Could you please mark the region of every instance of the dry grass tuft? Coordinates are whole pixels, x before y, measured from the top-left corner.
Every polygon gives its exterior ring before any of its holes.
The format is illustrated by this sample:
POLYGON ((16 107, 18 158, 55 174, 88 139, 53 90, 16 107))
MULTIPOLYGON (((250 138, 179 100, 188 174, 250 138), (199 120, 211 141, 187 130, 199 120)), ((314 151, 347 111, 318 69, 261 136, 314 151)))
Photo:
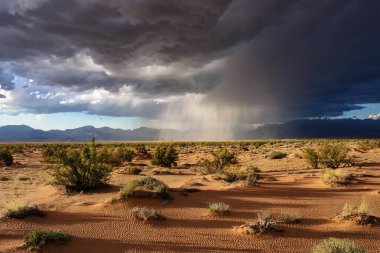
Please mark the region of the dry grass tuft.
POLYGON ((45 216, 45 213, 36 206, 26 202, 16 201, 6 204, 6 205, 3 211, 3 216, 7 218, 11 218, 20 219, 32 216, 36 216, 40 217, 45 216))
POLYGON ((214 202, 209 204, 209 208, 208 208, 210 212, 219 215, 226 215, 230 214, 230 205, 227 204, 222 202, 214 202))
POLYGON ((166 217, 164 216, 158 211, 154 209, 145 207, 134 207, 131 212, 134 217, 139 220, 145 221, 152 220, 159 220, 161 221, 166 219, 166 217))

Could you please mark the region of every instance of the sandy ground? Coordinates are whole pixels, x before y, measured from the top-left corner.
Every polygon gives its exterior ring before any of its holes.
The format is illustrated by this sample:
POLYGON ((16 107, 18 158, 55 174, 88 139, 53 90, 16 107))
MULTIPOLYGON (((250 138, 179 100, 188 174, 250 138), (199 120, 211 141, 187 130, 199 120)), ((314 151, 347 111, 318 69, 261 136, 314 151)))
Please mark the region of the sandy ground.
MULTIPOLYGON (((270 160, 265 158, 265 151, 254 150, 240 152, 239 159, 241 166, 255 164, 263 171, 263 177, 258 187, 244 187, 238 184, 228 184, 211 175, 206 176, 198 175, 190 168, 181 167, 180 164, 193 164, 201 158, 210 155, 205 151, 183 151, 180 156, 178 169, 171 169, 176 175, 166 175, 154 176, 172 187, 174 200, 168 201, 149 199, 133 199, 112 204, 108 203, 128 181, 135 176, 126 175, 114 172, 111 181, 112 187, 89 193, 67 196, 49 184, 48 165, 41 162, 41 153, 37 151, 16 156, 16 165, 8 168, 0 168, 0 176, 7 176, 10 181, 0 181, 0 209, 11 200, 22 200, 37 204, 48 213, 45 218, 29 218, 21 220, 6 220, 0 223, 0 252, 24 252, 22 238, 26 230, 35 229, 47 229, 62 230, 71 234, 73 238, 68 244, 43 247, 43 252, 65 253, 98 252, 248 252, 311 252, 312 247, 321 240, 330 237, 347 238, 366 248, 367 252, 380 252, 380 227, 355 225, 350 222, 337 222, 333 218, 341 209, 346 202, 356 204, 365 199, 372 207, 371 214, 380 216, 380 149, 356 154, 362 164, 361 168, 350 168, 353 172, 359 175, 365 173, 372 177, 357 177, 356 181, 345 187, 333 188, 323 184, 316 170, 307 169, 306 163, 295 155, 301 151, 286 149, 290 156, 281 160, 270 160), (298 212, 302 219, 302 223, 293 225, 282 225, 286 232, 279 234, 253 236, 238 233, 233 226, 256 220, 258 212, 270 212, 277 214, 290 211, 298 212), (157 208, 169 219, 158 222, 144 222, 136 221, 129 212, 134 206, 145 206, 157 208), (233 211, 229 216, 221 217, 210 215, 207 208, 209 202, 221 201, 231 205, 233 211), (181 186, 195 182, 203 184, 198 187, 201 191, 184 195, 180 190, 181 186)), ((148 165, 144 167, 142 175, 150 175, 153 168, 148 160, 139 159, 133 162, 148 165)))

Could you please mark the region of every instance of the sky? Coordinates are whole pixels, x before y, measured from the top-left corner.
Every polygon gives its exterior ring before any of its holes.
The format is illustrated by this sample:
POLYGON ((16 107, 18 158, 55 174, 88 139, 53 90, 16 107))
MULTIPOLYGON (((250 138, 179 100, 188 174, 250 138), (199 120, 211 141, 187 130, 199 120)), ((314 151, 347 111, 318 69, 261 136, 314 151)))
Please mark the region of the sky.
POLYGON ((272 122, 282 122, 303 118, 344 118, 349 117, 379 119, 380 112, 380 2, 373 0, 254 0, 159 0, 109 0, 1 0, 0 5, 0 125, 24 124, 41 129, 66 129, 88 125, 128 129, 144 126, 159 128, 192 129, 239 129, 272 122))

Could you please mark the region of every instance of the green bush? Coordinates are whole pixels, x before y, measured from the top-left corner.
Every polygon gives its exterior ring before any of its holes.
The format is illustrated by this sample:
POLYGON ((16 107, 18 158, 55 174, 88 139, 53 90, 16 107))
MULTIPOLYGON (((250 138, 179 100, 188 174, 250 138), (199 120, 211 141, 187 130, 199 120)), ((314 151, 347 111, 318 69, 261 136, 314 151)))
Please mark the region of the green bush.
POLYGON ((178 155, 173 143, 160 143, 156 148, 153 156, 152 163, 154 165, 156 165, 164 167, 171 167, 174 162, 178 160, 178 155))
POLYGON ((57 156, 56 156, 59 150, 63 148, 62 147, 58 145, 48 145, 44 147, 42 152, 42 156, 45 162, 52 163, 59 163, 59 160, 57 156))
POLYGON ((12 152, 7 148, 1 148, 0 151, 0 164, 2 163, 7 166, 11 166, 12 165, 14 160, 13 157, 12 152))
POLYGON ((16 202, 11 202, 6 204, 4 209, 3 212, 4 217, 18 219, 20 219, 32 216, 39 216, 37 217, 45 216, 45 213, 41 210, 35 205, 32 205, 26 202, 18 202, 14 201, 16 202))
POLYGON ((218 167, 222 168, 227 165, 231 165, 239 163, 238 162, 236 153, 232 151, 229 151, 226 147, 218 152, 213 152, 214 160, 215 163, 217 163, 218 167))
POLYGON ((142 154, 146 154, 148 153, 145 145, 143 144, 137 144, 136 147, 136 151, 142 154))
POLYGON ((134 207, 131 212, 134 217, 139 220, 145 221, 152 220, 164 220, 167 218, 164 216, 158 211, 154 209, 145 207, 134 207))
POLYGON ((207 159, 202 159, 197 163, 196 170, 197 172, 203 175, 214 174, 218 174, 223 173, 223 168, 220 167, 219 163, 215 161, 211 161, 207 159))
POLYGON ((255 167, 251 166, 245 169, 241 169, 238 167, 230 167, 223 169, 224 180, 229 183, 230 183, 241 181, 246 181, 246 185, 257 185, 259 178, 259 173, 258 175, 259 170, 255 167))
POLYGON ((130 181, 129 181, 127 185, 121 189, 120 193, 120 197, 123 199, 137 197, 153 197, 170 198, 170 194, 169 187, 161 181, 151 177, 141 177, 143 178, 134 179, 130 181))
POLYGON ((330 238, 324 240, 313 248, 313 253, 365 253, 365 249, 363 247, 359 246, 358 246, 354 243, 348 240, 334 238, 330 238))
POLYGON ((224 167, 229 165, 233 165, 238 163, 237 157, 236 153, 231 151, 230 153, 226 147, 218 152, 213 152, 212 154, 214 158, 212 161, 211 161, 207 159, 203 159, 197 163, 197 171, 203 175, 210 174, 224 173, 224 167))
POLYGON ((226 215, 230 213, 230 205, 227 204, 222 202, 214 202, 209 204, 209 208, 210 212, 214 213, 218 215, 226 215))
POLYGON ((324 169, 322 172, 322 180, 325 184, 332 185, 346 184, 351 180, 353 179, 353 175, 348 171, 344 169, 333 170, 331 169, 324 169))
POLYGON ((125 162, 131 162, 134 156, 134 152, 131 150, 127 148, 123 147, 110 148, 105 146, 100 150, 99 155, 104 161, 104 162, 113 166, 119 166, 123 164, 125 162))
POLYGON ((275 151, 271 152, 269 155, 268 153, 268 158, 271 159, 282 159, 286 157, 287 155, 287 153, 279 151, 275 151))
POLYGON ((24 240, 29 251, 30 250, 37 251, 41 249, 43 245, 50 243, 60 243, 68 241, 72 238, 71 237, 70 235, 64 232, 58 231, 33 230, 27 232, 24 237, 24 240))
POLYGON ((372 149, 379 148, 380 146, 380 141, 378 140, 363 140, 358 143, 358 147, 360 150, 367 151, 372 149))
POLYGON ((239 181, 246 180, 247 176, 247 173, 239 168, 233 167, 229 167, 231 168, 228 168, 223 171, 223 175, 225 176, 224 180, 229 183, 231 183, 239 181))
POLYGON ((90 145, 85 144, 82 150, 74 149, 59 149, 56 155, 62 165, 53 169, 52 175, 54 179, 54 184, 65 187, 67 191, 84 191, 93 188, 105 185, 108 180, 111 171, 109 167, 106 165, 102 156, 98 155, 94 136, 90 145))
POLYGON ((260 178, 259 172, 261 171, 256 167, 255 166, 251 166, 246 169, 246 185, 249 186, 255 186, 257 185, 260 178))
POLYGON ((343 144, 326 144, 320 149, 318 154, 320 163, 324 165, 327 168, 334 168, 332 169, 338 168, 340 164, 344 161, 347 155, 348 151, 347 147, 343 144))
POLYGON ((307 162, 313 169, 317 169, 319 164, 319 157, 317 151, 311 148, 308 148, 303 151, 303 155, 307 162))

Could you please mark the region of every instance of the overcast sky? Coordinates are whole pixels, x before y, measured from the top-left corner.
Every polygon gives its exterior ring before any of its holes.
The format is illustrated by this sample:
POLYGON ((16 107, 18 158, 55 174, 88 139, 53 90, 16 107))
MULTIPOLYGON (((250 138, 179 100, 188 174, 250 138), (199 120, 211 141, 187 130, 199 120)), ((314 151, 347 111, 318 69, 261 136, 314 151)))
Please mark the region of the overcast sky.
POLYGON ((76 127, 86 125, 132 128, 143 126, 166 128, 226 128, 249 127, 259 123, 278 122, 301 118, 328 117, 343 117, 380 118, 380 1, 372 0, 194 0, 23 0, 0 0, 0 125, 15 124, 26 124, 43 129, 76 127))

